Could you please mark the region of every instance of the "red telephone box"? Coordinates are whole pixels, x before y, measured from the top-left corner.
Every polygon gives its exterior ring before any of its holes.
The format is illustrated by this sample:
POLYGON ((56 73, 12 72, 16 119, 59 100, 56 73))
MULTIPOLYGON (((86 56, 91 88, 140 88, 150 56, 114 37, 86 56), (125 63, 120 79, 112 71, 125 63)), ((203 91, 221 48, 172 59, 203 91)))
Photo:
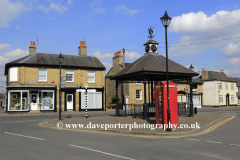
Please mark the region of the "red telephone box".
MULTIPOLYGON (((167 101, 167 81, 162 81, 156 84, 155 85, 155 104, 156 120, 156 124, 168 124, 167 119, 167 108, 168 110, 167 101)), ((178 126, 178 112, 177 93, 177 84, 173 82, 169 81, 169 99, 170 117, 170 123, 173 125, 178 126)))

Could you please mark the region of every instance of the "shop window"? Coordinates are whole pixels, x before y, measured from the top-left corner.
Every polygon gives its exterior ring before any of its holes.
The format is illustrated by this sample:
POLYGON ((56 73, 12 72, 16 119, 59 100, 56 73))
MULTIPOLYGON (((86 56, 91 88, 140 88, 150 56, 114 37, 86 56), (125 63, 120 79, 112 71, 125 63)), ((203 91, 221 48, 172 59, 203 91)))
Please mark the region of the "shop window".
POLYGON ((22 92, 18 91, 20 92, 10 92, 9 94, 10 96, 9 111, 16 111, 14 110, 21 111, 28 110, 28 92, 22 92))
POLYGON ((54 101, 53 96, 54 98, 53 93, 54 92, 44 92, 43 90, 42 95, 42 101, 41 99, 42 105, 41 104, 42 108, 40 109, 45 110, 53 110, 54 108, 54 102, 53 104, 54 101))
POLYGON ((66 82, 74 82, 74 70, 66 70, 66 82))
POLYGON ((38 69, 38 81, 47 81, 47 69, 38 69))
POLYGON ((223 83, 218 83, 219 89, 220 90, 222 90, 223 89, 222 84, 223 83))

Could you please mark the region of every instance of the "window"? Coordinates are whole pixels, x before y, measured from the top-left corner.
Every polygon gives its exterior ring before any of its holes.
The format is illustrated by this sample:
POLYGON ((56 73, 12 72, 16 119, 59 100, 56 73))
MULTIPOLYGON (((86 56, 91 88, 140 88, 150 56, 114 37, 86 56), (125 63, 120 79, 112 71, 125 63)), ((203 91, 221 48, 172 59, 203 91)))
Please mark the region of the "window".
POLYGON ((52 91, 42 91, 42 98, 41 103, 42 101, 41 109, 44 110, 53 110, 54 108, 54 92, 52 91))
POLYGON ((28 105, 27 107, 28 101, 28 92, 26 91, 13 91, 9 92, 9 98, 10 96, 8 110, 11 111, 24 111, 28 110, 28 105))
POLYGON ((231 84, 231 90, 234 90, 234 84, 231 84))
POLYGON ((74 82, 74 70, 66 70, 66 82, 74 82))
POLYGON ((47 81, 47 69, 38 69, 38 81, 47 81))
POLYGON ((95 83, 95 71, 88 71, 88 82, 91 83, 95 83))
POLYGON ((142 100, 142 90, 138 89, 140 90, 136 90, 136 100, 142 100))
POLYGON ((10 81, 17 81, 18 79, 18 68, 10 68, 10 81))
POLYGON ((223 96, 221 95, 219 95, 219 103, 223 103, 223 96))
POLYGON ((218 83, 219 89, 220 90, 222 90, 223 89, 222 84, 223 83, 218 83))
POLYGON ((234 95, 231 95, 231 103, 235 103, 235 99, 234 95))
MULTIPOLYGON (((87 95, 87 108, 90 109, 102 109, 102 92, 98 92, 92 93, 88 92, 87 95)), ((81 94, 81 109, 85 109, 86 107, 86 100, 85 93, 82 92, 78 94, 81 94)))
POLYGON ((228 90, 228 83, 225 83, 225 90, 228 90))

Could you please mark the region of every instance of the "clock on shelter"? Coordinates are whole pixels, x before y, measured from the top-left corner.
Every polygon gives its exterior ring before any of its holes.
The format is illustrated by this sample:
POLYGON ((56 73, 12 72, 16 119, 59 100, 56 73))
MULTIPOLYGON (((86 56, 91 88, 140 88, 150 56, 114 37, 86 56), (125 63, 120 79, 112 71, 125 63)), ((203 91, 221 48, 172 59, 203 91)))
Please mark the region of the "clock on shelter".
POLYGON ((153 29, 152 31, 151 25, 149 30, 148 28, 149 34, 148 38, 151 38, 144 44, 145 48, 145 54, 158 54, 157 48, 159 43, 152 39, 152 38, 155 36, 151 34, 153 34, 153 29))

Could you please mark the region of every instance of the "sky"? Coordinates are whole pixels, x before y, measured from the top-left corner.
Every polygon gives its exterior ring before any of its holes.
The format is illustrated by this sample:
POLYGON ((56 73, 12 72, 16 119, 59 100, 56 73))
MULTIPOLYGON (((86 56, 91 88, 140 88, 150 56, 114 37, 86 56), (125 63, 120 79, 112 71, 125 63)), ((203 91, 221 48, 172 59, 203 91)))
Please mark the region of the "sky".
POLYGON ((112 58, 115 52, 119 51, 125 48, 126 52, 126 62, 132 63, 145 53, 143 44, 148 41, 148 30, 151 26, 153 29, 154 40, 159 42, 158 49, 158 53, 164 56, 166 55, 165 40, 165 30, 160 20, 163 15, 167 11, 172 20, 168 28, 168 47, 169 51, 168 55, 170 59, 186 67, 193 65, 195 71, 201 73, 202 69, 210 71, 218 71, 223 70, 229 77, 240 77, 240 0, 203 0, 199 1, 185 0, 147 0, 85 0, 0 0, 0 86, 5 87, 6 79, 4 75, 5 64, 29 54, 29 49, 30 41, 36 41, 38 37, 37 48, 37 52, 78 55, 78 47, 81 41, 86 41, 87 49, 87 55, 97 57, 106 67, 106 74, 112 66, 112 58))

